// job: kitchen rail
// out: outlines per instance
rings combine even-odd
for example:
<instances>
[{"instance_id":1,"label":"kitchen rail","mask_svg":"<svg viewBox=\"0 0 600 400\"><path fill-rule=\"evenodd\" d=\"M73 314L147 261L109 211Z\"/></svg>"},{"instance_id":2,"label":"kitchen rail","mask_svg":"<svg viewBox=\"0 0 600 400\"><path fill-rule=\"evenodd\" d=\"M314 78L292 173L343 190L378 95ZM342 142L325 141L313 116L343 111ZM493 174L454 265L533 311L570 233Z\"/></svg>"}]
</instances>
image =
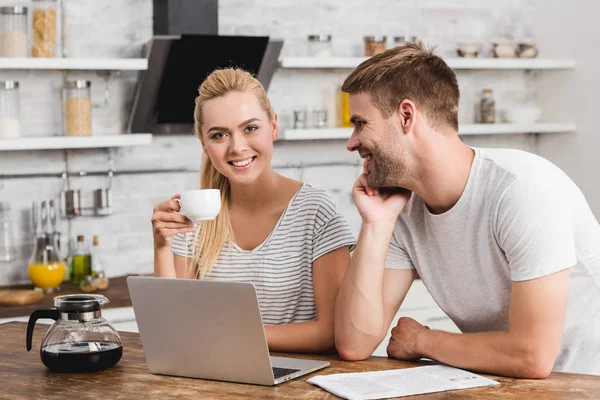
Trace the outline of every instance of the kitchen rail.
<instances>
[{"instance_id":1,"label":"kitchen rail","mask_svg":"<svg viewBox=\"0 0 600 400\"><path fill-rule=\"evenodd\" d=\"M86 171L84 170L67 172L66 174L70 177L101 176L106 176L112 172L113 177L125 175L159 174L168 173L199 173L199 169L179 168L165 169L117 170ZM290 163L273 165L273 169L298 169L347 166L352 167L358 167L363 163L360 161L351 162L327 162L305 163ZM34 173L12 174L0 174L0 182L4 179L48 178L63 178L66 172L49 172L47 173Z\"/></svg>"}]
</instances>

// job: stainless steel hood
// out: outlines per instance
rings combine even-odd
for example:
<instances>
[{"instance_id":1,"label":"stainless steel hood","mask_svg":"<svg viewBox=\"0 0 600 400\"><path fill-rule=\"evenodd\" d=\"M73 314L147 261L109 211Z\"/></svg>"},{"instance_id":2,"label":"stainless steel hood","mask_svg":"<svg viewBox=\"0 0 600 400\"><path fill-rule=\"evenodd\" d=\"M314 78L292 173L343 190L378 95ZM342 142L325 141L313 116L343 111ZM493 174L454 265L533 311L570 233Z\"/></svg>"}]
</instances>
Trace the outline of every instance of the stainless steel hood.
<instances>
[{"instance_id":1,"label":"stainless steel hood","mask_svg":"<svg viewBox=\"0 0 600 400\"><path fill-rule=\"evenodd\" d=\"M274 40L264 36L218 36L218 0L154 0L154 31L155 35L146 48L146 56L148 60L148 69L140 73L127 129L131 133L176 134L189 134L193 132L193 114L198 88L208 74L218 68L239 67L253 73L267 90L275 72L279 66L278 58L283 44L283 40Z\"/></svg>"}]
</instances>

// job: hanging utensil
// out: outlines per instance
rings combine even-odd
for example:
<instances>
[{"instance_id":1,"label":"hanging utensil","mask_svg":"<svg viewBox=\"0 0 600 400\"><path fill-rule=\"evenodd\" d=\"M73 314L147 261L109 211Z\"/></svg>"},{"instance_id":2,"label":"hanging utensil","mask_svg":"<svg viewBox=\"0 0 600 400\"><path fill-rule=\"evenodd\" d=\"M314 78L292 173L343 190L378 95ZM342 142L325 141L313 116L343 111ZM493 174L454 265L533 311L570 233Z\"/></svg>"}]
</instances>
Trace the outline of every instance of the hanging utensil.
<instances>
[{"instance_id":1,"label":"hanging utensil","mask_svg":"<svg viewBox=\"0 0 600 400\"><path fill-rule=\"evenodd\" d=\"M61 250L60 247L60 237L61 233L57 230L56 223L56 208L54 200L49 200L49 215L50 225L52 237L52 242L56 249L59 254Z\"/></svg>"},{"instance_id":2,"label":"hanging utensil","mask_svg":"<svg viewBox=\"0 0 600 400\"><path fill-rule=\"evenodd\" d=\"M37 235L37 231L39 214L39 210L38 203L34 201L32 204L31 217L32 215L32 224L33 236L36 237Z\"/></svg>"},{"instance_id":3,"label":"hanging utensil","mask_svg":"<svg viewBox=\"0 0 600 400\"><path fill-rule=\"evenodd\" d=\"M46 201L42 201L41 204L40 216L41 220L41 225L42 233L45 234L47 233L48 221L48 214L47 205Z\"/></svg>"}]
</instances>

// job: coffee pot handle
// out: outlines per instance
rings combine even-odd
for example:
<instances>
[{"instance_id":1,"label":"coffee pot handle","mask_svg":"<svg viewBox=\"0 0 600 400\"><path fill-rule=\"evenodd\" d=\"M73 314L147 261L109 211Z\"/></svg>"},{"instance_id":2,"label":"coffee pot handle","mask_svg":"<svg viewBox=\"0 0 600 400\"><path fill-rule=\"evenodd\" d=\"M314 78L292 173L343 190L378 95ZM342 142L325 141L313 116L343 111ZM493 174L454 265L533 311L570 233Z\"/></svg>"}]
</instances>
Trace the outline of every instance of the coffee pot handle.
<instances>
[{"instance_id":1,"label":"coffee pot handle","mask_svg":"<svg viewBox=\"0 0 600 400\"><path fill-rule=\"evenodd\" d=\"M40 309L33 311L29 319L27 328L27 332L26 341L27 351L30 351L32 346L32 337L35 324L38 319L42 319L46 318L48 319L52 319L56 321L60 318L60 314L57 308L52 308L50 309Z\"/></svg>"}]
</instances>

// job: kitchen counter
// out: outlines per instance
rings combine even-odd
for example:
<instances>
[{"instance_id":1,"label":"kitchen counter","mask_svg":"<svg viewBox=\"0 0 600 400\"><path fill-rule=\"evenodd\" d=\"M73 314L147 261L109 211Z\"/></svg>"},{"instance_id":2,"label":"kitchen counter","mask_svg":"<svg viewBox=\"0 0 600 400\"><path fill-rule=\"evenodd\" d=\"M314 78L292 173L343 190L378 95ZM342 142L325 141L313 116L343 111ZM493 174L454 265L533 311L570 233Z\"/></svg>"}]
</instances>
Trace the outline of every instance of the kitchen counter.
<instances>
[{"instance_id":1,"label":"kitchen counter","mask_svg":"<svg viewBox=\"0 0 600 400\"><path fill-rule=\"evenodd\" d=\"M124 349L123 359L113 369L87 374L62 374L49 372L40 361L39 348L46 327L38 326L34 332L33 349L28 353L25 348L26 324L18 322L0 324L0 375L2 379L0 398L21 399L60 398L94 399L101 398L119 399L212 398L235 399L247 398L298 399L335 399L336 397L321 389L306 382L309 376L322 374L373 371L419 366L421 363L399 361L381 357L372 357L362 362L343 362L337 356L293 355L294 357L326 360L331 362L331 367L290 381L274 387L268 387L157 375L151 374L146 367L139 335L135 333L121 333ZM499 386L436 393L410 397L410 399L529 399L544 400L567 399L571 400L600 398L600 376L559 373L552 373L549 378L542 380L523 380L485 375L499 382Z\"/></svg>"},{"instance_id":2,"label":"kitchen counter","mask_svg":"<svg viewBox=\"0 0 600 400\"><path fill-rule=\"evenodd\" d=\"M61 290L50 294L46 294L43 300L34 304L18 306L0 306L0 319L16 317L27 316L33 311L39 308L48 308L53 307L53 297L62 295L80 293L86 294L81 291L78 286L67 284L63 284ZM106 290L94 292L90 294L101 294L108 298L109 302L102 309L125 307L131 307L131 301L126 282L127 275L119 277L109 278L109 285ZM33 285L21 285L8 287L2 289L32 289Z\"/></svg>"}]
</instances>

